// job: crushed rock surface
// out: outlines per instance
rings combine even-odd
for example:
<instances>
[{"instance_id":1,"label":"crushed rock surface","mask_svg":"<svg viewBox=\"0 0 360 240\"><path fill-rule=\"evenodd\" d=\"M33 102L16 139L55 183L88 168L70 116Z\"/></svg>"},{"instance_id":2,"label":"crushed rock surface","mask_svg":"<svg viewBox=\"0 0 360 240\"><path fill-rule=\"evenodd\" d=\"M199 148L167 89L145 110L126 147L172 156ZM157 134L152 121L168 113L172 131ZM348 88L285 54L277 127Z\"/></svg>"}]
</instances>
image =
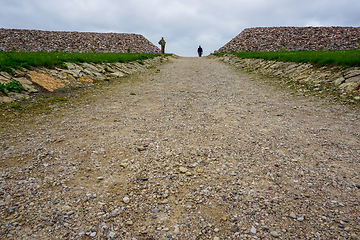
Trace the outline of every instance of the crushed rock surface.
<instances>
[{"instance_id":1,"label":"crushed rock surface","mask_svg":"<svg viewBox=\"0 0 360 240\"><path fill-rule=\"evenodd\" d=\"M358 239L360 230L359 190L360 186L360 126L359 111L349 106L309 97L291 95L289 91L271 86L256 76L237 71L216 59L200 58L177 58L155 69L129 77L127 81L106 85L75 101L70 101L55 111L23 119L1 122L0 159L0 239L231 239Z\"/></svg>"}]
</instances>

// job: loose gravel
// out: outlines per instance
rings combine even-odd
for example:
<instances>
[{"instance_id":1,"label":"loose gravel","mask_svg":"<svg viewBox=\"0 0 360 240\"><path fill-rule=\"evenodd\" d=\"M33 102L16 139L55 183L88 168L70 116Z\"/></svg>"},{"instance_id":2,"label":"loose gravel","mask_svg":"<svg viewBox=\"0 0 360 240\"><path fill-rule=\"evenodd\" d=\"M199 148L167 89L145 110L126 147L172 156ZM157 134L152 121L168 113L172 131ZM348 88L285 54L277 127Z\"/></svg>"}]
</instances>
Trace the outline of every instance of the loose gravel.
<instances>
[{"instance_id":1,"label":"loose gravel","mask_svg":"<svg viewBox=\"0 0 360 240\"><path fill-rule=\"evenodd\" d=\"M238 71L216 59L202 58L177 58L161 66L127 78L121 82L105 84L75 100L60 104L50 113L1 122L0 157L0 239L215 239L358 239L360 230L359 190L360 186L360 122L358 109L338 103L332 103L309 96L294 96L288 89L280 89L266 82L272 79L264 79Z\"/></svg>"}]
</instances>

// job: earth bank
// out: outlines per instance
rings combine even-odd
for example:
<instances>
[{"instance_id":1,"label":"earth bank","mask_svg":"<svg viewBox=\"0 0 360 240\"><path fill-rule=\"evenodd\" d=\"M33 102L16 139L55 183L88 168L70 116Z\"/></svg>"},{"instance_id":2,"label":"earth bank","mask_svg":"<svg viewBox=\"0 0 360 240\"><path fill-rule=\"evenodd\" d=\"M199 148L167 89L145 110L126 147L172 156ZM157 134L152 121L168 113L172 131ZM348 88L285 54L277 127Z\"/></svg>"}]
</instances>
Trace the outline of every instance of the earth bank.
<instances>
[{"instance_id":1,"label":"earth bank","mask_svg":"<svg viewBox=\"0 0 360 240\"><path fill-rule=\"evenodd\" d=\"M72 63L64 63L65 69L58 68L52 69L48 69L44 67L40 68L34 68L31 70L24 69L18 70L14 70L16 73L14 77L6 72L0 72L0 83L7 84L13 81L17 81L21 83L25 90L24 92L20 93L11 92L7 95L1 92L0 93L0 104L7 103L20 102L25 99L30 99L34 98L36 100L39 96L43 96L54 91L58 93L67 89L75 89L87 86L91 86L93 82L106 81L120 79L126 76L143 71L148 68L153 68L158 65L167 60L167 57L161 56L152 59L148 59L141 61L137 61L125 63L115 62L117 63L103 63L99 64L91 63L80 63L76 64Z\"/></svg>"},{"instance_id":2,"label":"earth bank","mask_svg":"<svg viewBox=\"0 0 360 240\"><path fill-rule=\"evenodd\" d=\"M297 83L303 85L306 89L299 89L299 91L304 93L311 92L316 92L319 96L323 93L331 94L336 99L340 98L344 100L346 99L350 102L360 102L360 68L356 67L346 68L338 66L328 66L320 67L305 63L284 62L272 60L254 59L241 59L231 54L227 54L219 59L223 60L223 61L249 71L258 73L270 77L285 79L290 83Z\"/></svg>"}]
</instances>

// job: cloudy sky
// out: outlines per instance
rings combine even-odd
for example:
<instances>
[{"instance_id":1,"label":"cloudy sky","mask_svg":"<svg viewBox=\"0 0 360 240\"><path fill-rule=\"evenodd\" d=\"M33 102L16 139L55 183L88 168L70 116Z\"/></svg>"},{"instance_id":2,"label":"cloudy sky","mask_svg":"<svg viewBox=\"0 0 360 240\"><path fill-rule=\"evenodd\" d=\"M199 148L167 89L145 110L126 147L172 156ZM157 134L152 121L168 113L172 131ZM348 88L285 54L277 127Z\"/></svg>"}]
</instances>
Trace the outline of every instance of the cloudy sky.
<instances>
[{"instance_id":1,"label":"cloudy sky","mask_svg":"<svg viewBox=\"0 0 360 240\"><path fill-rule=\"evenodd\" d=\"M154 44L158 46L158 42L163 35L167 43L165 51L182 56L196 56L197 46L202 45L206 55L220 48L246 28L254 27L291 26L360 26L360 0L60 0L0 0L0 28L34 29L43 30L133 33L142 34Z\"/></svg>"}]
</instances>

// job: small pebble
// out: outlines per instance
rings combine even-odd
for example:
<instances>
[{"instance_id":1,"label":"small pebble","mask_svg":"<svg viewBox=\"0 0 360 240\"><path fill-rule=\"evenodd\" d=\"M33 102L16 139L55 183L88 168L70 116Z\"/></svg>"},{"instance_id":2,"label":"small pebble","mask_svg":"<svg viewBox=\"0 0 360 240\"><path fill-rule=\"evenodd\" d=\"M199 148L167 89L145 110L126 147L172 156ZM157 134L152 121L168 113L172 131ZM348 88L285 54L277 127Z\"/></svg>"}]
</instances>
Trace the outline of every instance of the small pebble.
<instances>
[{"instance_id":1,"label":"small pebble","mask_svg":"<svg viewBox=\"0 0 360 240\"><path fill-rule=\"evenodd\" d=\"M152 209L152 213L159 213L160 211L160 209L154 208L156 209Z\"/></svg>"},{"instance_id":2,"label":"small pebble","mask_svg":"<svg viewBox=\"0 0 360 240\"><path fill-rule=\"evenodd\" d=\"M124 168L125 168L130 164L126 163L120 163L120 166Z\"/></svg>"},{"instance_id":3,"label":"small pebble","mask_svg":"<svg viewBox=\"0 0 360 240\"><path fill-rule=\"evenodd\" d=\"M303 217L299 217L298 216L297 221L301 222L304 221L304 217L302 216Z\"/></svg>"},{"instance_id":4,"label":"small pebble","mask_svg":"<svg viewBox=\"0 0 360 240\"><path fill-rule=\"evenodd\" d=\"M130 202L130 198L128 197L124 197L123 200L124 203L128 204Z\"/></svg>"},{"instance_id":5,"label":"small pebble","mask_svg":"<svg viewBox=\"0 0 360 240\"><path fill-rule=\"evenodd\" d=\"M358 240L358 236L354 233L352 233L350 237L350 239L354 240Z\"/></svg>"},{"instance_id":6,"label":"small pebble","mask_svg":"<svg viewBox=\"0 0 360 240\"><path fill-rule=\"evenodd\" d=\"M234 227L231 227L230 231L235 233L238 232L239 232L239 228L236 226L232 226Z\"/></svg>"}]
</instances>

